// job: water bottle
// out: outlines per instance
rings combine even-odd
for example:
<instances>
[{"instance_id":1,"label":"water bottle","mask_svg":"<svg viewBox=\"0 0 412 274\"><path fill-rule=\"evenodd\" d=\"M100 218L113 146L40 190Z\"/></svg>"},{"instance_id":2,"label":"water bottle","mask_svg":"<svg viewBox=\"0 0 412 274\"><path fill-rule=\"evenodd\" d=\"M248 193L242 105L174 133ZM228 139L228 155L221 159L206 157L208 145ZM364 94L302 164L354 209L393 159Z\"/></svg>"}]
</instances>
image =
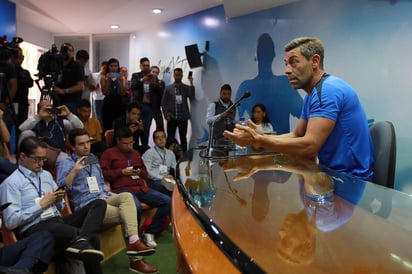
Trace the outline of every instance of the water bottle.
<instances>
[{"instance_id":1,"label":"water bottle","mask_svg":"<svg viewBox=\"0 0 412 274\"><path fill-rule=\"evenodd\" d=\"M236 144L235 149L235 155L239 156L242 155L246 155L247 153L247 147L245 146L241 146ZM247 126L247 122L246 122L244 117L241 117L239 121L239 124L243 126Z\"/></svg>"}]
</instances>

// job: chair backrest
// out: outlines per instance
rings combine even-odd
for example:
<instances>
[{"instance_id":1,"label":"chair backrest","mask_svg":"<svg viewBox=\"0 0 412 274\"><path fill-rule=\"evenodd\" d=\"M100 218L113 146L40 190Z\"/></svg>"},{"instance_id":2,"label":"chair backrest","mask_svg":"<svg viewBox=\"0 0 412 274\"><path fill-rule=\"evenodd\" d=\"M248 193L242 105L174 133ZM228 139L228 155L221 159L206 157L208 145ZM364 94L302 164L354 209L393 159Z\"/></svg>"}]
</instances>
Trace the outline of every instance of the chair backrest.
<instances>
[{"instance_id":1,"label":"chair backrest","mask_svg":"<svg viewBox=\"0 0 412 274\"><path fill-rule=\"evenodd\" d=\"M112 146L114 142L114 129L108 129L110 130L106 130L104 135L105 137L105 141L107 148L113 147Z\"/></svg>"},{"instance_id":2,"label":"chair backrest","mask_svg":"<svg viewBox=\"0 0 412 274\"><path fill-rule=\"evenodd\" d=\"M379 121L370 126L370 132L374 148L375 156L375 160L373 180L372 181L376 184L382 185L390 188L394 188L394 184L396 161L396 138L395 131L394 127L392 123L388 121Z\"/></svg>"}]
</instances>

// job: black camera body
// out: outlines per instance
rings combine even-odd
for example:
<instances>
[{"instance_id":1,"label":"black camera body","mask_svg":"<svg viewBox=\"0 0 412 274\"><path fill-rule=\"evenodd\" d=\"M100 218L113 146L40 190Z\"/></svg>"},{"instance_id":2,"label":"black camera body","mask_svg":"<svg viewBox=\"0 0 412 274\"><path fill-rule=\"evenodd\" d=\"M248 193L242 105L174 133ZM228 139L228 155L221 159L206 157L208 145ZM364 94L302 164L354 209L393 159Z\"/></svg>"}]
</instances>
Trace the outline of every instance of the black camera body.
<instances>
[{"instance_id":1,"label":"black camera body","mask_svg":"<svg viewBox=\"0 0 412 274\"><path fill-rule=\"evenodd\" d=\"M49 111L49 113L53 115L57 115L60 114L60 110L58 108L54 107L52 107Z\"/></svg>"},{"instance_id":2,"label":"black camera body","mask_svg":"<svg viewBox=\"0 0 412 274\"><path fill-rule=\"evenodd\" d=\"M53 44L51 49L41 55L38 61L38 73L37 75L39 79L44 79L46 89L50 89L58 80L59 75L63 72L63 64L64 58L59 52L56 45Z\"/></svg>"},{"instance_id":3,"label":"black camera body","mask_svg":"<svg viewBox=\"0 0 412 274\"><path fill-rule=\"evenodd\" d=\"M14 37L11 42L7 42L7 37L8 36L4 35L0 38L0 61L6 61L10 58L15 57L17 57L19 53L16 48L18 48L20 43L23 42L23 39L19 37Z\"/></svg>"}]
</instances>

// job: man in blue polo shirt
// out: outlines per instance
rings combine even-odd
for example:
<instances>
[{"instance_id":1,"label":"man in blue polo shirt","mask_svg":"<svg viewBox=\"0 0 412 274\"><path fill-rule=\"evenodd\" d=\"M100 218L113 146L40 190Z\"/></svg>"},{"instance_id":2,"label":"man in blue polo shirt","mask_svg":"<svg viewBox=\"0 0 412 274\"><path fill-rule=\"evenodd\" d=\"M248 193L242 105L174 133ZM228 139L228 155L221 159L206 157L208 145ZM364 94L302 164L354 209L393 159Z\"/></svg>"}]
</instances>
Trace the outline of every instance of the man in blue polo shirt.
<instances>
[{"instance_id":1,"label":"man in blue polo shirt","mask_svg":"<svg viewBox=\"0 0 412 274\"><path fill-rule=\"evenodd\" d=\"M297 155L312 159L318 158L320 164L341 172L348 173L364 180L371 180L373 173L374 158L373 146L368 127L366 116L355 90L344 81L334 76L326 74L323 67L324 51L322 43L319 39L311 37L301 37L293 40L285 46L285 72L293 89L302 89L307 93L304 99L301 116L294 131L286 134L275 136L263 135L255 130L257 125L248 120L249 127L237 125L233 133L226 131L223 135L241 146L256 144L274 151Z\"/></svg>"}]
</instances>

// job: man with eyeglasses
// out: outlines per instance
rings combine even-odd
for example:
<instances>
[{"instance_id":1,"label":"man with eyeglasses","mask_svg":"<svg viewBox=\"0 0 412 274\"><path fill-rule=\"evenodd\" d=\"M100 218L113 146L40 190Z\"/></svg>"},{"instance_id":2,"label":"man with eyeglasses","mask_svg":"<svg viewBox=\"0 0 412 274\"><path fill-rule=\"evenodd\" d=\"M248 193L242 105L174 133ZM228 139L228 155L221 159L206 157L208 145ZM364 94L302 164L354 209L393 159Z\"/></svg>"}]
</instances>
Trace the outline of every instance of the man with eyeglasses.
<instances>
[{"instance_id":1,"label":"man with eyeglasses","mask_svg":"<svg viewBox=\"0 0 412 274\"><path fill-rule=\"evenodd\" d=\"M103 153L100 160L100 164L103 171L104 178L110 182L112 191L117 193L124 192L129 192L133 194L134 200L140 217L142 211L140 201L157 208L151 224L145 232L144 237L146 245L153 247L158 246L154 239L154 235L160 233L164 224L170 215L171 203L170 197L162 193L148 187L146 181L148 174L145 166L138 151L133 149L133 145L134 141L132 131L126 126L115 131L115 136L118 144L115 147L108 149Z\"/></svg>"},{"instance_id":2,"label":"man with eyeglasses","mask_svg":"<svg viewBox=\"0 0 412 274\"><path fill-rule=\"evenodd\" d=\"M58 188L51 174L42 168L46 159L46 144L35 137L29 137L21 141L18 154L18 169L11 174L0 186L0 204L11 202L10 206L3 211L4 219L4 224L8 229L13 230L18 238L23 238L40 231L48 231L53 235L55 242L55 250L64 251L66 255L83 261L86 273L102 273L100 262L105 255L100 250L100 241L97 234L100 229L106 210L106 202L99 199L93 201L73 214L62 217L59 211L65 207L65 188Z\"/></svg>"},{"instance_id":3,"label":"man with eyeglasses","mask_svg":"<svg viewBox=\"0 0 412 274\"><path fill-rule=\"evenodd\" d=\"M147 183L149 187L165 194L171 196L175 182L174 175L175 177L176 158L173 152L166 148L166 136L164 130L157 130L153 132L153 139L155 146L146 151L143 155L142 158L148 172L148 179Z\"/></svg>"}]
</instances>

